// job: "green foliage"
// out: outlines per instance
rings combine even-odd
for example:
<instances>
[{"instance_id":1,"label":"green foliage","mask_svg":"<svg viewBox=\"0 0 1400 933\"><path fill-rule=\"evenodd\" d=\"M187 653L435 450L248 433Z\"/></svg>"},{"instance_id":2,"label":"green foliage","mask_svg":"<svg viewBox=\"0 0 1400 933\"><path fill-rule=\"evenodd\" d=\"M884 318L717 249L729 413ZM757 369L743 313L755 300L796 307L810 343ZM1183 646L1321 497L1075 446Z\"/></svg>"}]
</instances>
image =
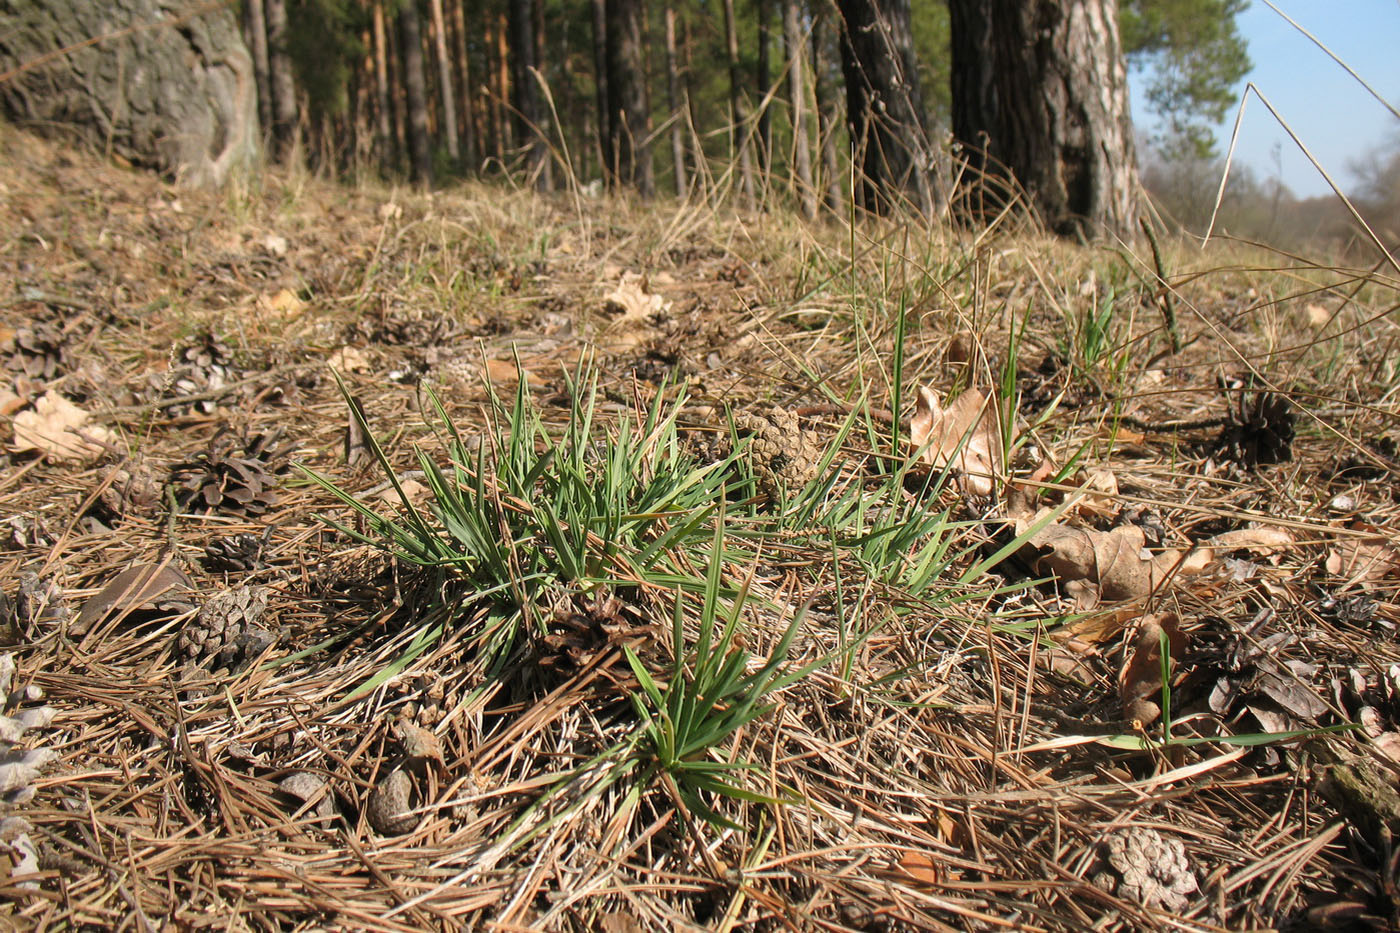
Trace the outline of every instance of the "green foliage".
<instances>
[{"instance_id":1,"label":"green foliage","mask_svg":"<svg viewBox=\"0 0 1400 933\"><path fill-rule=\"evenodd\" d=\"M417 461L432 495L425 507L415 504L369 427L365 414L347 394L352 414L399 501L391 511L360 499L323 475L303 467L308 476L352 509L362 524L358 527L329 521L352 538L382 549L399 560L445 573L454 590L471 592L474 603L494 605L488 643L481 648L500 660L513 648L521 619L561 588L586 588L619 575L629 583L649 573L668 575L671 552L695 544L723 492L724 475L734 458L699 468L681 449L675 423L682 397L667 406L664 390L637 424L623 416L613 436L601 442L592 436L597 390L595 373L583 369L567 384L573 406L568 427L557 436L546 428L521 379L512 409L493 397L493 429L472 445L464 438L436 394L427 390L447 459L443 467L429 450L416 449Z\"/></svg>"},{"instance_id":2,"label":"green foliage","mask_svg":"<svg viewBox=\"0 0 1400 933\"><path fill-rule=\"evenodd\" d=\"M311 112L319 117L338 116L347 110L351 71L367 52L360 37L369 28L369 7L349 0L299 0L288 4L289 25L287 47L295 68L298 87L306 93Z\"/></svg>"},{"instance_id":3,"label":"green foliage","mask_svg":"<svg viewBox=\"0 0 1400 933\"><path fill-rule=\"evenodd\" d=\"M757 670L749 671L752 654L736 644L746 600L746 587L726 610L720 602L720 559L710 559L696 642L686 649L683 601L678 593L672 627L673 665L665 685L659 684L632 650L626 649L627 659L644 692L631 698L641 724L642 739L633 750L643 766L641 785L661 775L690 811L715 826L735 826L713 809L707 797L716 796L762 803L782 802L744 789L725 775L758 768L751 762L715 759L713 753L744 727L773 709L767 698L783 686L803 677L823 661L783 674L790 646L802 623L804 613L798 612ZM717 522L712 553L720 554L724 546L723 521Z\"/></svg>"},{"instance_id":4,"label":"green foliage","mask_svg":"<svg viewBox=\"0 0 1400 933\"><path fill-rule=\"evenodd\" d=\"M1120 35L1125 54L1134 67L1153 70L1146 96L1151 110L1162 120L1162 129L1154 141L1167 158L1185 157L1210 158L1216 145L1211 127L1222 120L1235 100L1234 88L1252 66L1245 41L1238 31L1236 18L1248 5L1248 0L1128 0L1120 5Z\"/></svg>"}]
</instances>

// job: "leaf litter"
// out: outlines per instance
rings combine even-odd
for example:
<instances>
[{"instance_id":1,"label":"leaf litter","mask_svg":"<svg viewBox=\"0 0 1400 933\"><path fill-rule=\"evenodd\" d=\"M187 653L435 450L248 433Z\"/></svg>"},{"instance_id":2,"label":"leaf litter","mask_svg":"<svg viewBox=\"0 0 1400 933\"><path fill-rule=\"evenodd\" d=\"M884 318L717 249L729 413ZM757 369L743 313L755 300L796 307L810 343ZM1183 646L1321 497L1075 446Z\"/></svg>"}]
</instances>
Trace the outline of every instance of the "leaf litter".
<instances>
[{"instance_id":1,"label":"leaf litter","mask_svg":"<svg viewBox=\"0 0 1400 933\"><path fill-rule=\"evenodd\" d=\"M1394 299L1385 283L1313 267L1323 291L1363 280L1321 345L1279 353L1255 325L1273 302L1305 308L1318 294L1242 266L1175 283L1202 339L1118 384L1104 362L1076 358L1061 306L1093 299L1045 282L1045 266L1078 283L1115 257L1056 245L976 254L985 278L953 274L912 304L929 314L903 347L905 411L884 420L860 413L896 406L854 346L894 359L891 334L866 330L820 288L794 304L797 256L884 282L820 231L731 234L715 216L675 226L651 211L624 209L606 230L528 193L469 186L433 198L300 186L232 218L221 199L183 193L176 213L157 181L65 154L18 132L0 141L15 198L0 209L17 237L2 261L24 291L0 324L19 334L8 389L22 407L55 392L87 416L53 435L82 455L10 447L4 477L7 638L53 719L20 735L23 751L54 751L0 832L13 866L5 906L18 921L109 928L135 915L148 927L218 916L255 928L425 929L489 922L540 928L773 925L804 917L824 927L971 929L1017 922L1045 929L1238 928L1307 923L1362 905L1367 916L1395 917L1377 826L1388 820L1379 788L1400 732L1396 680L1393 474L1314 426L1315 398L1336 398L1325 423L1368 450L1387 432L1393 398L1373 379L1355 379L1344 398L1311 380L1321 354L1382 372L1377 335L1347 328ZM621 648L636 643L653 673L670 669L666 589L646 580L568 590L544 608L536 661L495 677L467 635L489 623L467 604L434 642L419 637L443 621L440 589L319 521L357 519L283 468L282 430L303 462L368 494L382 483L367 437L351 437L325 358L344 346L345 376L404 482L427 482L412 448L431 449L420 382L463 369L444 401L470 439L485 437L498 400L524 391L551 424L566 416L571 374L587 350L600 360L599 428L684 378L694 404L680 412L687 438L719 437L741 422L768 472L763 495L729 504L737 529L806 516L756 550L740 534L723 557L726 582L752 581L740 647L755 658L779 640L793 604L809 605L790 663L849 653L850 661L794 681L714 759L762 763L743 783L757 799L798 793L801 805L725 801L723 815L744 829L717 831L662 791L630 795L593 762L624 735L634 677ZM1074 385L1014 399L986 387L1010 351L988 294L1017 295L1027 334L1063 357ZM888 505L870 511L864 537L822 525L900 466L887 436L906 413L912 449L925 448L896 505L923 519L948 511L942 550L929 529L904 541ZM1366 728L1224 750L1215 741L1354 721ZM522 841L516 823L567 773L567 795L549 798L546 829ZM819 469L842 425L803 412L836 400L855 416L825 470ZM1268 371L1270 392L1215 379L1242 360ZM943 556L949 563L920 593L908 592L912 564ZM618 295L607 321L590 320L600 293ZM1227 430L1159 429L1207 416ZM70 229L77 253L32 229ZM538 231L549 228L558 247L539 265ZM824 490L810 508L794 506L797 485ZM82 190L102 191L103 216L88 215ZM947 332L985 335L952 354Z\"/></svg>"}]
</instances>

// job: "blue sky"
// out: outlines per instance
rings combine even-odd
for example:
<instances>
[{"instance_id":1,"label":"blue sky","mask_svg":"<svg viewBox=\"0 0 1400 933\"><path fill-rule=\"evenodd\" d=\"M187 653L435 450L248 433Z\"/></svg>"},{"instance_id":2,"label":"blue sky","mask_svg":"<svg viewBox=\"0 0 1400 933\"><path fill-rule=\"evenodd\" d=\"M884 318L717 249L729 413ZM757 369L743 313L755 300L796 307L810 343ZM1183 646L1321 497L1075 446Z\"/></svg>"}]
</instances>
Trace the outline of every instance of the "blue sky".
<instances>
[{"instance_id":1,"label":"blue sky","mask_svg":"<svg viewBox=\"0 0 1400 933\"><path fill-rule=\"evenodd\" d=\"M1347 163L1376 145L1400 143L1400 122L1328 56L1260 0L1254 0L1238 21L1255 67L1245 80L1253 82L1337 182L1349 190L1353 180ZM1316 36L1394 106L1400 107L1400 0L1272 0L1276 6ZM1297 196L1326 194L1330 189L1258 98L1250 95L1236 150L1236 160L1251 165L1262 179L1279 175ZM1131 75L1135 119L1143 127L1150 127L1153 119L1143 108L1143 74ZM1224 153L1235 117L1234 110L1216 133Z\"/></svg>"}]
</instances>

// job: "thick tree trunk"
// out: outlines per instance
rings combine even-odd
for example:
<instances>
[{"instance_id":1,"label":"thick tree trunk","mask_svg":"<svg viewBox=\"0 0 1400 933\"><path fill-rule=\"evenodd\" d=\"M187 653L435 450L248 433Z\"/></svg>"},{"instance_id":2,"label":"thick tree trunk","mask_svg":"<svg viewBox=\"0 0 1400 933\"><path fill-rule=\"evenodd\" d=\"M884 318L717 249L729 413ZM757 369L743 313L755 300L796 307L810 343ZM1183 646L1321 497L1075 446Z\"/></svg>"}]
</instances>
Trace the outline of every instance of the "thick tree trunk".
<instances>
[{"instance_id":1,"label":"thick tree trunk","mask_svg":"<svg viewBox=\"0 0 1400 933\"><path fill-rule=\"evenodd\" d=\"M476 164L476 126L474 117L472 75L467 40L465 9L466 0L450 0L450 4L455 56L457 87L460 91L459 98L459 140L463 167L469 172L474 171Z\"/></svg>"},{"instance_id":2,"label":"thick tree trunk","mask_svg":"<svg viewBox=\"0 0 1400 933\"><path fill-rule=\"evenodd\" d=\"M617 166L617 183L634 185L645 198L654 194L654 177L647 134L647 116L642 19L645 11L642 0L606 0L607 26L606 32L608 107L609 119L608 162Z\"/></svg>"},{"instance_id":3,"label":"thick tree trunk","mask_svg":"<svg viewBox=\"0 0 1400 933\"><path fill-rule=\"evenodd\" d=\"M810 219L816 217L817 205L816 190L813 185L807 110L807 56L801 21L800 0L783 0L783 24L785 43L788 53L789 91L793 137L793 153L792 157L793 175L796 191L804 216Z\"/></svg>"},{"instance_id":4,"label":"thick tree trunk","mask_svg":"<svg viewBox=\"0 0 1400 933\"><path fill-rule=\"evenodd\" d=\"M248 38L248 45L251 53L258 94L258 111L260 126L267 130L273 125L273 113L271 93L267 27L263 0L248 0L245 4L245 32Z\"/></svg>"},{"instance_id":5,"label":"thick tree trunk","mask_svg":"<svg viewBox=\"0 0 1400 933\"><path fill-rule=\"evenodd\" d=\"M837 155L836 135L838 123L838 108L828 75L829 67L826 48L826 14L821 8L814 12L812 31L812 55L814 79L814 96L819 147L821 159L821 188L827 208L839 213L843 202L839 163Z\"/></svg>"},{"instance_id":6,"label":"thick tree trunk","mask_svg":"<svg viewBox=\"0 0 1400 933\"><path fill-rule=\"evenodd\" d=\"M731 127L731 139L737 140L736 147L731 153L731 166L736 160L739 166L741 190L745 204L749 207L753 205L755 194L752 162L750 152L750 137L752 130L739 60L739 50L733 0L723 0L726 40L726 50L730 81Z\"/></svg>"},{"instance_id":7,"label":"thick tree trunk","mask_svg":"<svg viewBox=\"0 0 1400 933\"><path fill-rule=\"evenodd\" d=\"M536 77L538 45L536 33L535 4L532 0L510 0L508 7L511 97L515 118L515 136L517 144L526 151L527 172L542 189L548 186L545 171L547 157L546 140L544 135L546 124L540 104L540 94Z\"/></svg>"},{"instance_id":8,"label":"thick tree trunk","mask_svg":"<svg viewBox=\"0 0 1400 933\"><path fill-rule=\"evenodd\" d=\"M374 2L372 10L372 31L375 74L376 110L376 125L379 141L381 162L389 166L397 160L397 139L394 131L389 74L389 56L385 18L382 2Z\"/></svg>"},{"instance_id":9,"label":"thick tree trunk","mask_svg":"<svg viewBox=\"0 0 1400 933\"><path fill-rule=\"evenodd\" d=\"M265 10L268 30L269 60L273 114L272 135L277 161L285 162L295 157L298 146L298 111L292 62L288 46L288 18L286 0L265 0Z\"/></svg>"},{"instance_id":10,"label":"thick tree trunk","mask_svg":"<svg viewBox=\"0 0 1400 933\"><path fill-rule=\"evenodd\" d=\"M676 35L676 13L673 0L666 0L664 13L665 19L665 42L667 85L667 104L672 121L670 134L674 177L677 197L685 198L689 188L686 162L685 125L681 98Z\"/></svg>"},{"instance_id":11,"label":"thick tree trunk","mask_svg":"<svg viewBox=\"0 0 1400 933\"><path fill-rule=\"evenodd\" d=\"M225 7L190 7L179 0L107 0L101 4L78 0L0 0L0 72L16 72L0 85L0 112L40 130L82 135L91 144L195 186L216 186L255 162L258 152L257 94L253 65L232 12Z\"/></svg>"},{"instance_id":12,"label":"thick tree trunk","mask_svg":"<svg viewBox=\"0 0 1400 933\"><path fill-rule=\"evenodd\" d=\"M495 157L498 163L504 163L506 149L510 146L508 124L503 103L509 99L511 84L509 76L507 26L504 13L493 16L490 46L492 50L492 89L491 100L494 135L493 145Z\"/></svg>"},{"instance_id":13,"label":"thick tree trunk","mask_svg":"<svg viewBox=\"0 0 1400 933\"><path fill-rule=\"evenodd\" d=\"M911 208L931 216L933 209L932 155L924 115L911 36L909 0L837 0L842 18L842 57L847 89L847 114L855 160L861 171L856 196L861 207L876 213L887 213L899 207Z\"/></svg>"},{"instance_id":14,"label":"thick tree trunk","mask_svg":"<svg viewBox=\"0 0 1400 933\"><path fill-rule=\"evenodd\" d=\"M430 0L430 11L432 19L439 78L442 112L442 127L448 152L454 166L460 163L461 154L459 142L457 114L450 57L448 53L446 26L442 0Z\"/></svg>"},{"instance_id":15,"label":"thick tree trunk","mask_svg":"<svg viewBox=\"0 0 1400 933\"><path fill-rule=\"evenodd\" d=\"M1001 211L1019 186L1047 227L1061 234L1094 237L1105 233L1128 237L1135 222L1139 193L1124 63L1119 42L1115 1L1101 0L951 0L953 130L969 161L959 198L961 213L980 222Z\"/></svg>"},{"instance_id":16,"label":"thick tree trunk","mask_svg":"<svg viewBox=\"0 0 1400 933\"><path fill-rule=\"evenodd\" d=\"M760 109L757 114L756 145L762 186L766 190L771 182L772 156L772 131L771 108L763 103L768 97L771 86L771 72L770 59L771 37L770 25L771 13L771 0L755 0L757 26L756 91Z\"/></svg>"},{"instance_id":17,"label":"thick tree trunk","mask_svg":"<svg viewBox=\"0 0 1400 933\"><path fill-rule=\"evenodd\" d=\"M610 100L607 85L607 24L605 0L591 0L594 77L595 81L597 150L602 176L609 185L613 185L616 168L609 160L611 151L608 141L610 122L608 110Z\"/></svg>"},{"instance_id":18,"label":"thick tree trunk","mask_svg":"<svg viewBox=\"0 0 1400 933\"><path fill-rule=\"evenodd\" d=\"M407 100L409 149L411 157L411 175L416 184L431 185L433 178L432 152L420 17L415 0L405 0L400 4L398 17L404 86Z\"/></svg>"}]
</instances>

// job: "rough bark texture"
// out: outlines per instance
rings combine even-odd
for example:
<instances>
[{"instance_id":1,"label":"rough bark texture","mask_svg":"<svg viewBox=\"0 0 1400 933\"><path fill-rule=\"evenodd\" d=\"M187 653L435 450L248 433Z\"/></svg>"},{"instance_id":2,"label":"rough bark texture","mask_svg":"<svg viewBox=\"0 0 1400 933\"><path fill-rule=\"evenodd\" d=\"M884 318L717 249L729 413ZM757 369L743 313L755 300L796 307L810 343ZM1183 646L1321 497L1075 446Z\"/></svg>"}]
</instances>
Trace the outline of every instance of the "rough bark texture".
<instances>
[{"instance_id":1,"label":"rough bark texture","mask_svg":"<svg viewBox=\"0 0 1400 933\"><path fill-rule=\"evenodd\" d=\"M449 155L454 165L459 164L461 155L459 144L457 112L450 56L448 52L448 36L442 0L429 0L434 36L434 44L439 72L439 90L441 98L443 132Z\"/></svg>"},{"instance_id":2,"label":"rough bark texture","mask_svg":"<svg viewBox=\"0 0 1400 933\"><path fill-rule=\"evenodd\" d=\"M1106 233L1129 236L1135 223L1139 191L1129 110L1126 72L1119 42L1115 0L951 0L953 130L970 164L958 196L961 213L976 222L984 222L1007 206L1019 186L1047 227L1061 234L1093 237Z\"/></svg>"},{"instance_id":3,"label":"rough bark texture","mask_svg":"<svg viewBox=\"0 0 1400 933\"><path fill-rule=\"evenodd\" d=\"M187 6L174 0L111 0L100 5L77 0L0 0L0 72L22 69L0 85L0 106L10 118L37 128L78 134L134 163L154 167L190 185L215 186L255 161L258 151L257 99L252 61L231 10L220 8L189 15Z\"/></svg>"},{"instance_id":4,"label":"rough bark texture","mask_svg":"<svg viewBox=\"0 0 1400 933\"><path fill-rule=\"evenodd\" d=\"M783 0L783 30L789 58L789 92L793 137L793 175L804 217L815 218L817 205L816 191L813 185L807 111L807 48L801 24L801 12L798 0Z\"/></svg>"},{"instance_id":5,"label":"rough bark texture","mask_svg":"<svg viewBox=\"0 0 1400 933\"><path fill-rule=\"evenodd\" d=\"M737 139L736 151L740 174L741 190L746 206L752 206L755 195L753 172L750 150L750 139L752 130L740 66L737 31L733 0L723 0L726 40L726 52L730 81L730 98L733 137Z\"/></svg>"},{"instance_id":6,"label":"rough bark texture","mask_svg":"<svg viewBox=\"0 0 1400 933\"><path fill-rule=\"evenodd\" d=\"M517 144L525 150L528 170L542 189L549 187L544 172L548 156L545 137L546 123L540 101L540 92L534 72L538 67L538 38L536 34L535 4L530 0L512 0L508 5L508 21L510 48L510 79L515 122L515 137Z\"/></svg>"},{"instance_id":7,"label":"rough bark texture","mask_svg":"<svg viewBox=\"0 0 1400 933\"><path fill-rule=\"evenodd\" d=\"M270 72L266 21L263 0L246 0L244 7L245 23L245 36L252 58L258 94L258 109L260 125L264 129L272 126L273 116L270 83Z\"/></svg>"},{"instance_id":8,"label":"rough bark texture","mask_svg":"<svg viewBox=\"0 0 1400 933\"><path fill-rule=\"evenodd\" d=\"M433 170L426 84L420 17L415 0L404 0L399 9L398 17L404 84L407 98L408 140L411 159L411 176L415 182L426 185L432 183Z\"/></svg>"},{"instance_id":9,"label":"rough bark texture","mask_svg":"<svg viewBox=\"0 0 1400 933\"><path fill-rule=\"evenodd\" d=\"M616 182L633 185L647 198L654 193L654 178L647 135L647 115L642 30L643 5L641 0L607 0L607 71L609 130L608 163L616 168Z\"/></svg>"},{"instance_id":10,"label":"rough bark texture","mask_svg":"<svg viewBox=\"0 0 1400 933\"><path fill-rule=\"evenodd\" d=\"M812 56L814 80L813 87L821 166L821 188L825 204L831 211L840 211L843 200L840 174L836 146L839 106L834 100L836 95L827 76L828 71L826 50L827 18L820 3L812 16Z\"/></svg>"},{"instance_id":11,"label":"rough bark texture","mask_svg":"<svg viewBox=\"0 0 1400 933\"><path fill-rule=\"evenodd\" d=\"M285 0L265 0L265 12L267 21L273 119L271 134L277 159L284 162L294 157L298 141L298 111L292 61L288 46L288 14Z\"/></svg>"},{"instance_id":12,"label":"rough bark texture","mask_svg":"<svg viewBox=\"0 0 1400 933\"><path fill-rule=\"evenodd\" d=\"M664 11L667 88L667 102L672 121L670 135L676 196L684 198L688 192L685 137L684 132L685 124L681 98L676 35L676 12L672 3L667 0Z\"/></svg>"},{"instance_id":13,"label":"rough bark texture","mask_svg":"<svg viewBox=\"0 0 1400 933\"><path fill-rule=\"evenodd\" d=\"M911 208L931 215L933 208L932 156L920 92L911 35L909 0L838 0L842 21L842 57L847 89L847 116L856 163L862 172L856 192L859 206L876 213L886 213L898 207Z\"/></svg>"}]
</instances>

